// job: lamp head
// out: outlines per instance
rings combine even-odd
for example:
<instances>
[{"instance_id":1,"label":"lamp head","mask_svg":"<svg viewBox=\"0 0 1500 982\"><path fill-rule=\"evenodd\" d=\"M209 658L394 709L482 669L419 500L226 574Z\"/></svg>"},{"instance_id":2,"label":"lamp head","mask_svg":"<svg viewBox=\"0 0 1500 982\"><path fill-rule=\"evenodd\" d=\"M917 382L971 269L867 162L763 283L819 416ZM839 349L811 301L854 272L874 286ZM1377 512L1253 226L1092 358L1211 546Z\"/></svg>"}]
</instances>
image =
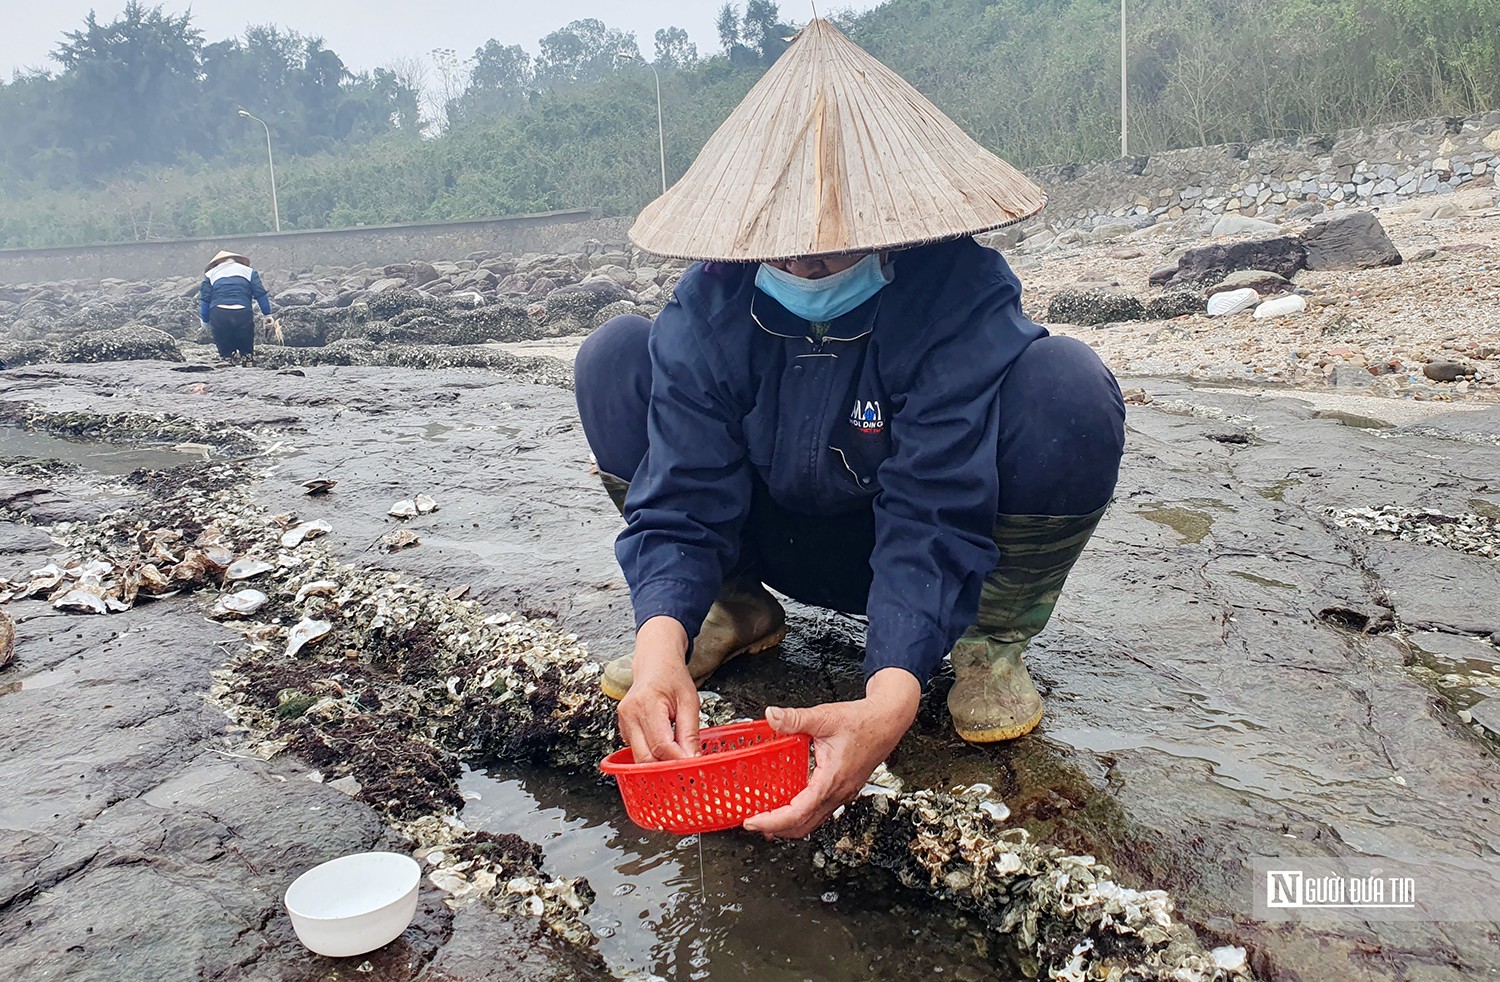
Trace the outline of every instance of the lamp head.
<instances>
[{"instance_id":1,"label":"lamp head","mask_svg":"<svg viewBox=\"0 0 1500 982\"><path fill-rule=\"evenodd\" d=\"M244 117L248 117L251 115L245 109L240 109L237 111L239 116Z\"/></svg>"}]
</instances>

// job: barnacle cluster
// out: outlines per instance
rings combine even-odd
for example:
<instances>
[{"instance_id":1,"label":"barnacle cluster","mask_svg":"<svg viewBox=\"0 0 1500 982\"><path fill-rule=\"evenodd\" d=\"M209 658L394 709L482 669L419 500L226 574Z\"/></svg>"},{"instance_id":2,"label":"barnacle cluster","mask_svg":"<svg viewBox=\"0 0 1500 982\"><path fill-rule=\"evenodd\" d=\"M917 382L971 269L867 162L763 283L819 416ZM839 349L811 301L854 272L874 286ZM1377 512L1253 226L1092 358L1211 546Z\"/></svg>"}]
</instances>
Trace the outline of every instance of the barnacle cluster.
<instances>
[{"instance_id":1,"label":"barnacle cluster","mask_svg":"<svg viewBox=\"0 0 1500 982\"><path fill-rule=\"evenodd\" d=\"M1024 829L1006 825L1006 814L980 793L951 794L926 790L905 794L874 785L817 831L815 863L821 866L877 866L891 870L903 884L975 912L990 929L1011 935L1031 958L1032 974L1055 980L1127 982L1204 982L1251 978L1241 948L1203 950L1190 930L1174 918L1172 901L1164 891L1131 889L1114 882L1111 870L1091 856L1068 855L1061 850L1035 843Z\"/></svg>"},{"instance_id":2,"label":"barnacle cluster","mask_svg":"<svg viewBox=\"0 0 1500 982\"><path fill-rule=\"evenodd\" d=\"M54 352L55 360L63 362L103 362L133 360L156 360L182 362L184 358L175 339L165 331L142 325L129 325L105 330L84 332L61 343Z\"/></svg>"},{"instance_id":3,"label":"barnacle cluster","mask_svg":"<svg viewBox=\"0 0 1500 982\"><path fill-rule=\"evenodd\" d=\"M1413 508L1388 505L1377 508L1355 508L1330 511L1333 521L1341 527L1359 530L1380 539L1409 541L1442 546L1466 553L1492 558L1500 558L1500 521L1486 515L1471 513L1452 515L1430 508Z\"/></svg>"},{"instance_id":4,"label":"barnacle cluster","mask_svg":"<svg viewBox=\"0 0 1500 982\"><path fill-rule=\"evenodd\" d=\"M572 367L566 362L550 356L519 356L490 347L423 344L379 345L364 339L343 339L321 347L288 347L264 346L257 349L256 361L261 367L272 368L324 365L366 365L424 369L483 368L510 378L572 389Z\"/></svg>"},{"instance_id":5,"label":"barnacle cluster","mask_svg":"<svg viewBox=\"0 0 1500 982\"><path fill-rule=\"evenodd\" d=\"M232 453L248 453L260 447L262 441L254 432L225 423L212 423L183 416L130 411L118 413L72 412L48 412L11 405L0 407L0 421L66 437L103 439L113 443L130 442L165 444L200 444L204 449L216 448Z\"/></svg>"}]
</instances>

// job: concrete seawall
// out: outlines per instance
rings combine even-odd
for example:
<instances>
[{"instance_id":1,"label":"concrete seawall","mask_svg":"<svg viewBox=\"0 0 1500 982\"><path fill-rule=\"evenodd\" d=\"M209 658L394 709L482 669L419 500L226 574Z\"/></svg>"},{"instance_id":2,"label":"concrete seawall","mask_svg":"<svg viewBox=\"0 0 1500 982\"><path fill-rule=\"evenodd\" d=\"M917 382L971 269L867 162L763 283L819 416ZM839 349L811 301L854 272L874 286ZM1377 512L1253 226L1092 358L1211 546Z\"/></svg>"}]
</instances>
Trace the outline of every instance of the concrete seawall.
<instances>
[{"instance_id":1,"label":"concrete seawall","mask_svg":"<svg viewBox=\"0 0 1500 982\"><path fill-rule=\"evenodd\" d=\"M258 269L283 276L319 265L342 266L376 266L426 257L459 258L474 252L509 253L591 251L600 247L619 248L625 241L630 218L596 219L585 209L470 221L410 224L82 246L0 250L0 284L105 279L147 280L199 271L218 250L229 249L246 253Z\"/></svg>"}]
</instances>

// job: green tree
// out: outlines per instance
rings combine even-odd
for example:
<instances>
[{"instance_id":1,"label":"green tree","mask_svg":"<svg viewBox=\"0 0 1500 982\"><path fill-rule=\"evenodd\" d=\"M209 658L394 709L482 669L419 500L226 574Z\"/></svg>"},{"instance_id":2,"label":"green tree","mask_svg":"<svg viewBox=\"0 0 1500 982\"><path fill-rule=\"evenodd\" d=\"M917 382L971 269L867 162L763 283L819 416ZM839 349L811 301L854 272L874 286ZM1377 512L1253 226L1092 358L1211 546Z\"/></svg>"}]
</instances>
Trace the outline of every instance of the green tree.
<instances>
[{"instance_id":1,"label":"green tree","mask_svg":"<svg viewBox=\"0 0 1500 982\"><path fill-rule=\"evenodd\" d=\"M540 40L536 72L537 81L555 85L599 80L614 70L617 57L624 55L639 59L640 55L634 34L610 28L597 19L590 18L572 22L562 29L553 32Z\"/></svg>"},{"instance_id":2,"label":"green tree","mask_svg":"<svg viewBox=\"0 0 1500 982\"><path fill-rule=\"evenodd\" d=\"M669 71L692 68L699 61L696 45L691 42L686 31L676 26L657 30L655 36L656 66L660 69Z\"/></svg>"},{"instance_id":3,"label":"green tree","mask_svg":"<svg viewBox=\"0 0 1500 982\"><path fill-rule=\"evenodd\" d=\"M108 171L121 162L154 163L171 161L188 148L193 136L201 34L190 26L188 13L178 16L164 14L161 7L147 8L136 0L129 0L120 19L101 25L91 10L82 29L67 33L52 57L63 67L59 80L66 116L60 120L59 143L73 151L84 176Z\"/></svg>"}]
</instances>

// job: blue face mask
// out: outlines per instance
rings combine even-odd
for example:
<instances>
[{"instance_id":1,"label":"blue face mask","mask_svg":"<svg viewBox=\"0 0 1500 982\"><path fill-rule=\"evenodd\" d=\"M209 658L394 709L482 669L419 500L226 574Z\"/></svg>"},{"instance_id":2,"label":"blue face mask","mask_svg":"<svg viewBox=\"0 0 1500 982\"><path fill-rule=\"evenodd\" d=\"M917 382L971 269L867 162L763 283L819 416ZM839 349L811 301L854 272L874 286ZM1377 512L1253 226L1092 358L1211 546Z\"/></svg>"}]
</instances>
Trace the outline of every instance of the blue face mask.
<instances>
[{"instance_id":1,"label":"blue face mask","mask_svg":"<svg viewBox=\"0 0 1500 982\"><path fill-rule=\"evenodd\" d=\"M755 282L757 287L795 315L813 323L826 323L853 310L871 298L895 278L892 272L882 262L879 254L871 254L843 271L818 279L806 279L765 264L760 265Z\"/></svg>"}]
</instances>

